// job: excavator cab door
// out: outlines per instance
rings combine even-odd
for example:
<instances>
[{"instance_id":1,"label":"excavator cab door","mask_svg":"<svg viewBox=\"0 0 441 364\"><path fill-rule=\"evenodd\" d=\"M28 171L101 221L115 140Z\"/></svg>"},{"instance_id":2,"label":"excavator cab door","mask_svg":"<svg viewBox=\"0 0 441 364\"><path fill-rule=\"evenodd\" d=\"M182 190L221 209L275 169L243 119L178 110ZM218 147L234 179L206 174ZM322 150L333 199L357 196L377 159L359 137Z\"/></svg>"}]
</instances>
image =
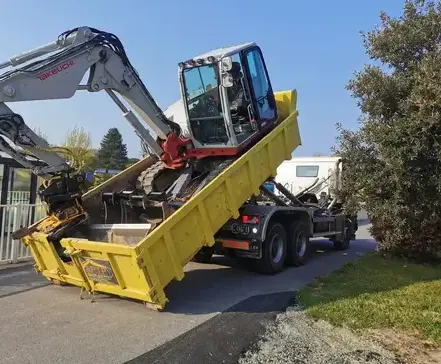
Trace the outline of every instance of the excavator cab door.
<instances>
[{"instance_id":1,"label":"excavator cab door","mask_svg":"<svg viewBox=\"0 0 441 364\"><path fill-rule=\"evenodd\" d=\"M234 130L238 145L245 144L246 141L254 139L257 135L265 133L277 120L277 109L272 87L262 53L258 46L253 46L243 50L240 52L224 59L221 66L225 71L222 76L222 86L227 89L227 98Z\"/></svg>"},{"instance_id":2,"label":"excavator cab door","mask_svg":"<svg viewBox=\"0 0 441 364\"><path fill-rule=\"evenodd\" d=\"M257 125L259 132L269 128L275 123L278 117L275 99L273 91L263 55L259 47L255 46L244 51L242 57L247 80L250 90L251 102L250 111Z\"/></svg>"}]
</instances>

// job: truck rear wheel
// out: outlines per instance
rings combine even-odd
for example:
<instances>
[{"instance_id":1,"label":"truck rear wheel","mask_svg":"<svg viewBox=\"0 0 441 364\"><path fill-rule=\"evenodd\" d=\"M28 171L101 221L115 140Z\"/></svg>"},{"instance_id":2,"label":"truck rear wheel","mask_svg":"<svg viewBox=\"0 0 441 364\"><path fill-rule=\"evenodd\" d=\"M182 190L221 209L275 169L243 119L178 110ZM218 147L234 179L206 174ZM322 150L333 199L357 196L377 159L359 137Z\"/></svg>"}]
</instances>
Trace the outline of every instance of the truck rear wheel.
<instances>
[{"instance_id":1,"label":"truck rear wheel","mask_svg":"<svg viewBox=\"0 0 441 364\"><path fill-rule=\"evenodd\" d=\"M200 263L205 263L203 264L209 263L214 253L214 251L213 247L207 247L203 246L193 258L192 261Z\"/></svg>"},{"instance_id":2,"label":"truck rear wheel","mask_svg":"<svg viewBox=\"0 0 441 364\"><path fill-rule=\"evenodd\" d=\"M304 222L300 221L296 221L290 225L288 234L288 238L287 255L286 264L290 266L300 266L305 264L310 254L310 245L309 228Z\"/></svg>"},{"instance_id":3,"label":"truck rear wheel","mask_svg":"<svg viewBox=\"0 0 441 364\"><path fill-rule=\"evenodd\" d=\"M278 223L270 223L267 229L267 232L265 240L262 244L262 258L256 261L256 268L258 272L271 275L279 273L283 270L286 258L287 250L287 236L284 227Z\"/></svg>"},{"instance_id":4,"label":"truck rear wheel","mask_svg":"<svg viewBox=\"0 0 441 364\"><path fill-rule=\"evenodd\" d=\"M346 231L343 236L342 240L338 241L337 240L333 240L334 249L337 250L341 251L346 250L349 248L350 244L350 237L348 233Z\"/></svg>"}]
</instances>

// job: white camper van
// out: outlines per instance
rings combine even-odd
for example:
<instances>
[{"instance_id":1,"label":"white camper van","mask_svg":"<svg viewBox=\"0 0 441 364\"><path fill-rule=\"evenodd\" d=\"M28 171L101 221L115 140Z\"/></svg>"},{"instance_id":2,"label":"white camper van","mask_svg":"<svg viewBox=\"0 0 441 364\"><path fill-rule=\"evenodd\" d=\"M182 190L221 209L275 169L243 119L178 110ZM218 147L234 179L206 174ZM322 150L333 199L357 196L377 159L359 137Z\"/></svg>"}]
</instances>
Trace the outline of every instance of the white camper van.
<instances>
[{"instance_id":1,"label":"white camper van","mask_svg":"<svg viewBox=\"0 0 441 364\"><path fill-rule=\"evenodd\" d=\"M339 157L293 157L291 160L283 162L277 169L277 174L275 181L280 183L293 194L296 195L305 190L311 188L308 192L315 195L318 201L325 198L327 199L332 198L332 189L335 188L341 174L341 165Z\"/></svg>"}]
</instances>

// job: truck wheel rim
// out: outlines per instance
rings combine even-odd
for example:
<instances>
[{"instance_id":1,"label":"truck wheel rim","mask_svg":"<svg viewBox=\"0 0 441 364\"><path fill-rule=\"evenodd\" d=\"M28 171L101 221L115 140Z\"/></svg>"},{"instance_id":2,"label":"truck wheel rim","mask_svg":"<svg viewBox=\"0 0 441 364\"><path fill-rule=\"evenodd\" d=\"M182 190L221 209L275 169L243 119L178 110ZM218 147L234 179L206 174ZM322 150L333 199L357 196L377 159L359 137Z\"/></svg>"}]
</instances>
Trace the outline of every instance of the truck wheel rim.
<instances>
[{"instance_id":1,"label":"truck wheel rim","mask_svg":"<svg viewBox=\"0 0 441 364\"><path fill-rule=\"evenodd\" d=\"M298 256L303 257L306 251L306 236L301 232L297 235L296 242L296 249Z\"/></svg>"},{"instance_id":2,"label":"truck wheel rim","mask_svg":"<svg viewBox=\"0 0 441 364\"><path fill-rule=\"evenodd\" d=\"M270 249L272 261L275 263L279 263L281 261L283 253L283 239L281 235L277 234L273 236L273 237L270 244Z\"/></svg>"}]
</instances>

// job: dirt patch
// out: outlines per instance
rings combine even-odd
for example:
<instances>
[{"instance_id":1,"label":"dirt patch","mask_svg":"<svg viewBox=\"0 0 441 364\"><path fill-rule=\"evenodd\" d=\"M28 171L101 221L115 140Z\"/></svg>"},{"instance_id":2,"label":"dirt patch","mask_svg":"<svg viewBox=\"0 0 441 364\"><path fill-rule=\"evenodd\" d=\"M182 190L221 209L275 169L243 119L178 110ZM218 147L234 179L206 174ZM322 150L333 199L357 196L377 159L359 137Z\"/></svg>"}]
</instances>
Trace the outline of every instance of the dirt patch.
<instances>
[{"instance_id":1,"label":"dirt patch","mask_svg":"<svg viewBox=\"0 0 441 364\"><path fill-rule=\"evenodd\" d=\"M419 338L417 333L404 333L389 329L383 329L379 330L369 330L365 332L363 336L383 346L400 357L405 358L405 364L441 364L441 349L437 348L434 344L428 341L424 341Z\"/></svg>"},{"instance_id":2,"label":"dirt patch","mask_svg":"<svg viewBox=\"0 0 441 364\"><path fill-rule=\"evenodd\" d=\"M275 322L266 328L264 335L238 359L240 364L269 363L316 364L359 364L363 363L378 364L441 364L441 349L437 348L433 343L419 339L417 334L407 334L388 329L376 330L367 330L362 333L358 334L346 328L336 327L323 320L314 320L297 307L291 307L285 312L278 315Z\"/></svg>"},{"instance_id":3,"label":"dirt patch","mask_svg":"<svg viewBox=\"0 0 441 364\"><path fill-rule=\"evenodd\" d=\"M278 315L276 322L267 329L263 337L239 359L239 364L263 363L324 364L357 364L361 363L382 364L402 364L406 363L400 356L376 343L356 335L351 331L345 328L337 328L325 321L321 320L316 321L308 317L304 312L291 308L285 313Z\"/></svg>"}]
</instances>

